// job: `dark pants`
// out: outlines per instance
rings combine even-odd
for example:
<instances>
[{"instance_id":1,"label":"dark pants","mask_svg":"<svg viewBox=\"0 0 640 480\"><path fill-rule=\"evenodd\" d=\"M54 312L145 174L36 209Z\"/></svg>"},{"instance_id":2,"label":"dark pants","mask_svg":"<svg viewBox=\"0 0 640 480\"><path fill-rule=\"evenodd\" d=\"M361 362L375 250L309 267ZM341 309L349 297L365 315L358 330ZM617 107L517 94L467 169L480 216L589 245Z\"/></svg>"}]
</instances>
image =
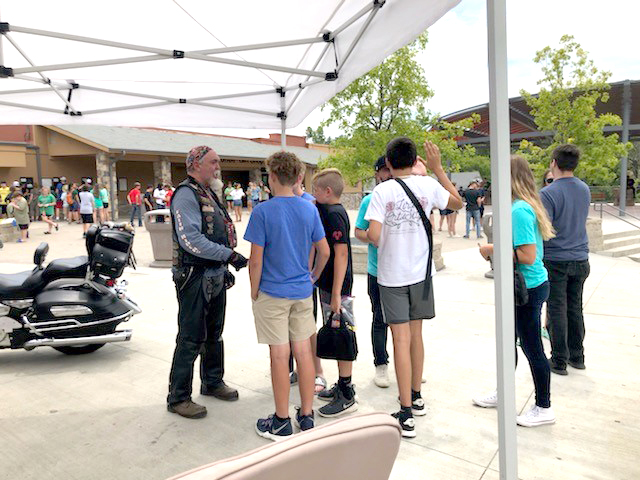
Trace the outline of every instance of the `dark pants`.
<instances>
[{"instance_id":1,"label":"dark pants","mask_svg":"<svg viewBox=\"0 0 640 480\"><path fill-rule=\"evenodd\" d=\"M208 389L216 388L223 380L224 370L224 348L222 336L226 303L226 294L223 275L210 278L203 276L204 269L196 267L174 269L173 275L179 303L178 322L179 331L176 340L176 344L169 381L169 393L167 401L170 405L191 399L194 362L200 354L200 377L203 388Z\"/></svg>"},{"instance_id":2,"label":"dark pants","mask_svg":"<svg viewBox=\"0 0 640 480\"><path fill-rule=\"evenodd\" d=\"M527 304L522 306L516 306L515 318L516 322L516 335L520 340L521 347L529 363L535 387L536 405L545 408L550 407L550 369L548 361L545 355L541 337L541 324L540 319L542 306L549 296L549 282L545 282L541 285L528 290L529 300ZM517 363L517 348L516 350L516 365Z\"/></svg>"},{"instance_id":3,"label":"dark pants","mask_svg":"<svg viewBox=\"0 0 640 480\"><path fill-rule=\"evenodd\" d=\"M374 358L374 365L376 366L388 364L388 355L386 347L387 343L387 329L388 327L383 318L379 289L376 277L368 273L368 293L371 302L373 318L372 321L371 335Z\"/></svg>"},{"instance_id":4,"label":"dark pants","mask_svg":"<svg viewBox=\"0 0 640 480\"><path fill-rule=\"evenodd\" d=\"M157 215L159 216L156 216L156 222L159 223L165 223L165 217L161 215ZM160 205L156 203L155 205L155 209L157 210L166 208L166 206L162 205Z\"/></svg>"},{"instance_id":5,"label":"dark pants","mask_svg":"<svg viewBox=\"0 0 640 480\"><path fill-rule=\"evenodd\" d=\"M551 344L551 359L556 367L565 368L568 360L579 362L584 362L584 354L583 343L585 332L582 301L584 284L590 272L590 266L588 260L582 261L543 261L549 273L550 291L547 307L548 313L548 328Z\"/></svg>"},{"instance_id":6,"label":"dark pants","mask_svg":"<svg viewBox=\"0 0 640 480\"><path fill-rule=\"evenodd\" d=\"M133 226L134 218L137 214L138 220L138 226L142 226L142 215L141 206L139 205L131 205L132 209L131 213L130 222Z\"/></svg>"}]
</instances>

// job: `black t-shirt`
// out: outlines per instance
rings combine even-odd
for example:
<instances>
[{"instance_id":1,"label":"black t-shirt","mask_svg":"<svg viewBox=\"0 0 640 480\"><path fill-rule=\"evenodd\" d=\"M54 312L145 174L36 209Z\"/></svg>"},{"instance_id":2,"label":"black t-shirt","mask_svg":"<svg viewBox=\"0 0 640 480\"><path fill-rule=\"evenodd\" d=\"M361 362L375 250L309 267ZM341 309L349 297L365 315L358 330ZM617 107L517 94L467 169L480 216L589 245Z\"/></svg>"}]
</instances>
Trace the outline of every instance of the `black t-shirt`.
<instances>
[{"instance_id":1,"label":"black t-shirt","mask_svg":"<svg viewBox=\"0 0 640 480\"><path fill-rule=\"evenodd\" d=\"M146 200L152 205L154 205L154 200L151 192L146 191L143 196L145 200ZM145 203L144 202L145 208L148 212L149 211L151 207Z\"/></svg>"},{"instance_id":2,"label":"black t-shirt","mask_svg":"<svg viewBox=\"0 0 640 480\"><path fill-rule=\"evenodd\" d=\"M342 289L342 295L351 295L353 280L351 247L350 240L350 225L349 218L345 209L341 204L330 205L326 204L317 204L320 217L325 230L326 238L330 248L330 257L316 285L322 290L331 293L333 286L334 264L335 256L334 245L339 244L346 244L348 249L348 262Z\"/></svg>"},{"instance_id":3,"label":"black t-shirt","mask_svg":"<svg viewBox=\"0 0 640 480\"><path fill-rule=\"evenodd\" d=\"M466 206L466 210L470 211L474 211L479 210L479 206L477 200L484 195L483 191L478 189L467 189L464 193L464 197L466 201L467 205Z\"/></svg>"}]
</instances>

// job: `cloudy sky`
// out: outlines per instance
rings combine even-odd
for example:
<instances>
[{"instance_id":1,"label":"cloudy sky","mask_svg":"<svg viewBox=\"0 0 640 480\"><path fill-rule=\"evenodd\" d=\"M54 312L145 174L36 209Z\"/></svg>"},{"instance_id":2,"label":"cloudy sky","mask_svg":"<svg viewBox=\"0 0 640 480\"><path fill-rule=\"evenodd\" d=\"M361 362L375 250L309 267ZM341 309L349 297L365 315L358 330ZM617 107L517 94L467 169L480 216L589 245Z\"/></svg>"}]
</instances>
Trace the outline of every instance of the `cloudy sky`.
<instances>
[{"instance_id":1,"label":"cloudy sky","mask_svg":"<svg viewBox=\"0 0 640 480\"><path fill-rule=\"evenodd\" d=\"M640 78L640 37L637 32L640 19L640 2L636 0L610 0L606 2L591 0L508 0L509 96L518 96L520 89L537 92L536 82L541 76L540 68L532 61L536 51L548 46L556 46L562 34L570 34L586 49L598 68L612 72L611 81ZM426 70L426 77L435 94L427 105L430 110L443 114L489 102L487 60L486 0L462 0L458 7L448 13L429 30L429 45L419 59ZM307 126L317 127L326 114L317 109L299 127L289 130L291 134L303 135ZM269 131L216 129L212 133L252 137L268 135ZM332 137L340 133L333 128L327 131Z\"/></svg>"}]
</instances>

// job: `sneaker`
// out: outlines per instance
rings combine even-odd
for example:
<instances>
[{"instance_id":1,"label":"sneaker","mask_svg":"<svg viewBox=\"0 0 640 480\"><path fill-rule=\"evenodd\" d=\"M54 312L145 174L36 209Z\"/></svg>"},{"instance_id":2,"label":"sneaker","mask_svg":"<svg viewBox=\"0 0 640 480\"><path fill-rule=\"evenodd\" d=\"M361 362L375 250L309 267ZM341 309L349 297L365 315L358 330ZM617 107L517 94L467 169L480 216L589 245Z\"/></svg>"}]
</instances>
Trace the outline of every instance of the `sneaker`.
<instances>
[{"instance_id":1,"label":"sneaker","mask_svg":"<svg viewBox=\"0 0 640 480\"><path fill-rule=\"evenodd\" d=\"M167 405L167 410L172 413L176 413L181 416L191 419L197 419L205 417L207 415L207 411L206 407L197 404L190 400L185 401L171 405L172 404Z\"/></svg>"},{"instance_id":2,"label":"sneaker","mask_svg":"<svg viewBox=\"0 0 640 480\"><path fill-rule=\"evenodd\" d=\"M293 371L289 373L289 377L290 385L296 385L298 382L298 375L296 371Z\"/></svg>"},{"instance_id":3,"label":"sneaker","mask_svg":"<svg viewBox=\"0 0 640 480\"><path fill-rule=\"evenodd\" d=\"M586 367L583 360L574 361L576 360L570 360L569 359L568 364L575 369L583 370L587 368Z\"/></svg>"},{"instance_id":4,"label":"sneaker","mask_svg":"<svg viewBox=\"0 0 640 480\"><path fill-rule=\"evenodd\" d=\"M258 419L256 426L256 433L260 436L275 441L287 438L293 435L293 430L290 417L283 421L278 421L275 417L275 413L263 419Z\"/></svg>"},{"instance_id":5,"label":"sneaker","mask_svg":"<svg viewBox=\"0 0 640 480\"><path fill-rule=\"evenodd\" d=\"M471 401L477 406L485 408L497 408L498 402L497 391L494 391L486 395L474 397Z\"/></svg>"},{"instance_id":6,"label":"sneaker","mask_svg":"<svg viewBox=\"0 0 640 480\"><path fill-rule=\"evenodd\" d=\"M300 431L305 431L314 428L314 414L313 409L311 415L301 415L301 406L295 406L296 414L294 419L294 423Z\"/></svg>"},{"instance_id":7,"label":"sneaker","mask_svg":"<svg viewBox=\"0 0 640 480\"><path fill-rule=\"evenodd\" d=\"M353 396L349 401L337 385L336 384L336 392L334 398L329 403L318 410L319 415L323 417L335 417L349 413L354 412L358 409L358 405L353 384L349 387Z\"/></svg>"},{"instance_id":8,"label":"sneaker","mask_svg":"<svg viewBox=\"0 0 640 480\"><path fill-rule=\"evenodd\" d=\"M336 394L336 392L338 388L337 384L333 384L331 388L326 388L317 394L318 399L329 402L333 400Z\"/></svg>"},{"instance_id":9,"label":"sneaker","mask_svg":"<svg viewBox=\"0 0 640 480\"><path fill-rule=\"evenodd\" d=\"M401 433L403 437L410 438L416 438L415 425L415 420L411 414L407 414L401 410L390 415L398 420L402 431Z\"/></svg>"},{"instance_id":10,"label":"sneaker","mask_svg":"<svg viewBox=\"0 0 640 480\"><path fill-rule=\"evenodd\" d=\"M426 408L426 404L423 399L424 398L420 397L413 400L412 401L412 414L416 416L423 416L427 414ZM401 398L397 397L397 400L400 405L400 399Z\"/></svg>"},{"instance_id":11,"label":"sneaker","mask_svg":"<svg viewBox=\"0 0 640 480\"><path fill-rule=\"evenodd\" d=\"M517 416L517 424L521 426L530 427L534 427L548 424L552 424L556 422L555 416L551 407L547 408L543 408L536 405L533 405L529 411L522 415Z\"/></svg>"},{"instance_id":12,"label":"sneaker","mask_svg":"<svg viewBox=\"0 0 640 480\"><path fill-rule=\"evenodd\" d=\"M566 365L562 365L552 360L549 360L550 370L554 373L558 375L564 376L568 375L567 368L566 370Z\"/></svg>"},{"instance_id":13,"label":"sneaker","mask_svg":"<svg viewBox=\"0 0 640 480\"><path fill-rule=\"evenodd\" d=\"M390 382L388 372L388 364L382 364L375 367L376 369L374 380L375 385L381 388L387 388L390 386Z\"/></svg>"}]
</instances>

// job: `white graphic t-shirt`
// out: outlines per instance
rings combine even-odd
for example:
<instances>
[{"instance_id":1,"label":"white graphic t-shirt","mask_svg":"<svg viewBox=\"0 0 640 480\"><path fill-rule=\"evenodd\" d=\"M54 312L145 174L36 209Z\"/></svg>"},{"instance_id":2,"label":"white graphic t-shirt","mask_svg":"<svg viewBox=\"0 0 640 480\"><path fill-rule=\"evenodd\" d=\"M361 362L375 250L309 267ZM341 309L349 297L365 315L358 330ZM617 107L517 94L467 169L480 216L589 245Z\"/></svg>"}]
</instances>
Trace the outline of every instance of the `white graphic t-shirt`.
<instances>
[{"instance_id":1,"label":"white graphic t-shirt","mask_svg":"<svg viewBox=\"0 0 640 480\"><path fill-rule=\"evenodd\" d=\"M428 238L419 214L400 184L393 179L377 185L372 194L370 203L365 216L366 220L380 222L382 226L378 249L378 284L389 287L409 286L424 281L426 275L428 255ZM420 203L428 217L433 208L446 209L451 194L433 178L425 176L412 176L403 179ZM435 274L435 266L432 266L432 274Z\"/></svg>"}]
</instances>

